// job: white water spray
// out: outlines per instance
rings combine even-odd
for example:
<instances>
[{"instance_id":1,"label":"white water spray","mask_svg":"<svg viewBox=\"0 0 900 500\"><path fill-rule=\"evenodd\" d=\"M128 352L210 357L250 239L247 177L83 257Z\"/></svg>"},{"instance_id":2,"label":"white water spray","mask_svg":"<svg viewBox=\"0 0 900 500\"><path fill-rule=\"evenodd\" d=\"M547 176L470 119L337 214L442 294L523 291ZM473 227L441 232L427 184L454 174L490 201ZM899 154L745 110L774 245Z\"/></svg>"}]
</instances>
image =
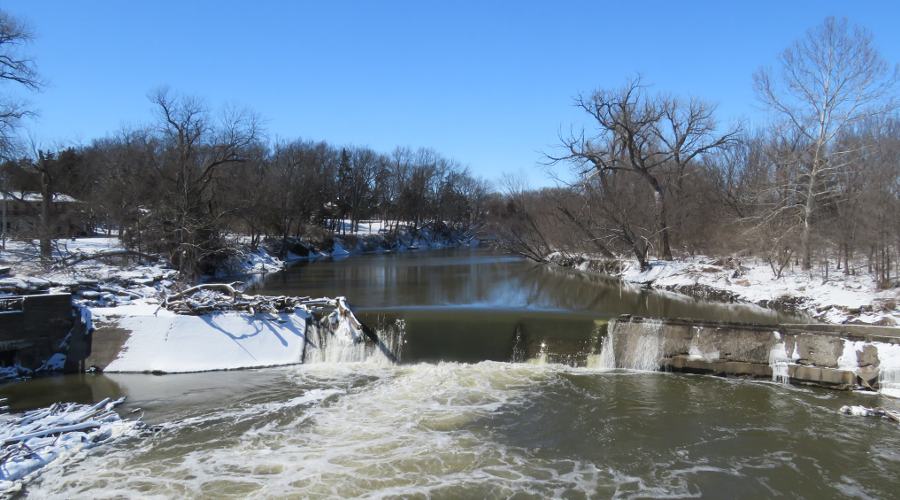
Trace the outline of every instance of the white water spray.
<instances>
[{"instance_id":1,"label":"white water spray","mask_svg":"<svg viewBox=\"0 0 900 500\"><path fill-rule=\"evenodd\" d=\"M587 367L592 369L607 370L614 370L616 367L613 341L613 337L612 333L608 333L603 338L601 346L601 350L599 355L589 355L587 362ZM609 332L611 332L613 327L613 320L609 324Z\"/></svg>"},{"instance_id":2,"label":"white water spray","mask_svg":"<svg viewBox=\"0 0 900 500\"><path fill-rule=\"evenodd\" d=\"M632 322L620 323L614 320L609 321L608 333L603 341L599 358L594 359L595 366L588 366L602 369L609 369L620 368L639 371L657 371L660 366L662 354L660 346L661 342L660 334L663 324L660 320L645 320L638 322ZM621 359L616 359L614 346L615 342L621 342Z\"/></svg>"},{"instance_id":3,"label":"white water spray","mask_svg":"<svg viewBox=\"0 0 900 500\"><path fill-rule=\"evenodd\" d=\"M405 334L405 321L399 319L376 332L377 342L368 338L355 319L338 315L332 315L323 320L322 324L310 326L303 359L304 363L336 363L369 362L387 365L399 361Z\"/></svg>"},{"instance_id":4,"label":"white water spray","mask_svg":"<svg viewBox=\"0 0 900 500\"><path fill-rule=\"evenodd\" d=\"M879 362L879 375L878 382L879 392L884 395L895 398L900 398L900 345L881 342L873 342L877 350Z\"/></svg>"}]
</instances>

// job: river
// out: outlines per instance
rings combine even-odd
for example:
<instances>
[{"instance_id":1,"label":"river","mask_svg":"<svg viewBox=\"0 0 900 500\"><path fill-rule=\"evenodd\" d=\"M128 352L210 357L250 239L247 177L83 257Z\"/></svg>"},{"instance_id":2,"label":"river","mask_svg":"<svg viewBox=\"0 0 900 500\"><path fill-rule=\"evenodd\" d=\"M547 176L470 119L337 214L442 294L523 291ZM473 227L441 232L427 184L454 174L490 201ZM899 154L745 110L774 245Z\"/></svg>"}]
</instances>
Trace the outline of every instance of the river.
<instances>
[{"instance_id":1,"label":"river","mask_svg":"<svg viewBox=\"0 0 900 500\"><path fill-rule=\"evenodd\" d=\"M893 400L879 396L782 385L769 382L647 372L601 371L585 368L581 358L591 352L598 325L620 314L696 317L763 322L778 321L776 314L750 307L718 305L625 288L576 273L547 268L485 250L456 250L362 257L301 265L267 279L258 290L270 294L347 295L362 318L373 325L403 324L402 362L323 363L271 369L161 376L122 374L53 377L0 387L0 395L10 398L15 410L66 400L89 402L108 396L128 395L123 414L138 410L156 432L91 450L86 456L46 470L23 491L33 498L110 497L242 497L627 498L670 497L753 498L783 496L813 498L852 497L894 498L900 486L900 429L889 421L838 415L841 405L898 406ZM559 337L577 347L569 357L538 356L533 348L515 364L516 339L523 335L535 346Z\"/></svg>"}]
</instances>

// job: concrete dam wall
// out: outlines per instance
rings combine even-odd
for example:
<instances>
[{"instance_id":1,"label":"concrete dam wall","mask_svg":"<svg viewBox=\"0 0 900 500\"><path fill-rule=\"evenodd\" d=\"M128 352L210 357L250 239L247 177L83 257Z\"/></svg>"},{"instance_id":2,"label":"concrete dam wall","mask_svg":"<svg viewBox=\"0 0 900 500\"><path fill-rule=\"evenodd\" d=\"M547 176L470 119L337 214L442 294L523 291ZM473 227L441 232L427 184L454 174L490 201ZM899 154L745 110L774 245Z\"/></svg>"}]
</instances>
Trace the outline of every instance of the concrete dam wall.
<instances>
[{"instance_id":1,"label":"concrete dam wall","mask_svg":"<svg viewBox=\"0 0 900 500\"><path fill-rule=\"evenodd\" d=\"M599 355L592 360L593 367L673 371L773 379L780 382L823 386L837 389L868 388L894 395L900 395L900 329L846 325L760 325L694 321L681 319L661 320L624 316L611 321Z\"/></svg>"}]
</instances>

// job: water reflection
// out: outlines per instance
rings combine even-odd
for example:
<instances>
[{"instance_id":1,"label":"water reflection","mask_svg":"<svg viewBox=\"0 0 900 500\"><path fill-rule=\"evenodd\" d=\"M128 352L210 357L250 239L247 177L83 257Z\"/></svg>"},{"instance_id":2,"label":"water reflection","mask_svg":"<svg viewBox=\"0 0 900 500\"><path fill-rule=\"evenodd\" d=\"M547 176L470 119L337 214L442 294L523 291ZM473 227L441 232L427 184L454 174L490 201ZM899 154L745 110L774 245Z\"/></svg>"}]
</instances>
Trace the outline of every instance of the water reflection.
<instances>
[{"instance_id":1,"label":"water reflection","mask_svg":"<svg viewBox=\"0 0 900 500\"><path fill-rule=\"evenodd\" d=\"M608 317L624 314L663 317L682 317L702 319L774 323L786 319L798 319L749 305L730 305L700 301L674 294L653 292L619 284L593 275L536 264L521 258L486 249L455 249L438 251L362 256L336 262L302 263L286 271L267 278L259 288L260 293L321 296L346 295L357 308L380 310L391 308L466 306L472 308L589 312Z\"/></svg>"}]
</instances>

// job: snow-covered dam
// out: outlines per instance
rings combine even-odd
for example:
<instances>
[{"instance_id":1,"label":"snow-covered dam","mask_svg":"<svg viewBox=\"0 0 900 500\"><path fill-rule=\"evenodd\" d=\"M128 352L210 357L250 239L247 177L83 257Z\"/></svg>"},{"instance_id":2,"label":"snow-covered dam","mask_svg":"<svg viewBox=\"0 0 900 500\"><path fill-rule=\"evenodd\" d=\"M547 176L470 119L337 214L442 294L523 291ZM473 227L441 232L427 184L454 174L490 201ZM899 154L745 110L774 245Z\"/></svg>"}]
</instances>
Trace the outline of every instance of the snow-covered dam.
<instances>
[{"instance_id":1,"label":"snow-covered dam","mask_svg":"<svg viewBox=\"0 0 900 500\"><path fill-rule=\"evenodd\" d=\"M892 381L892 340L877 332L851 337L782 326L804 320L748 306L712 304L607 284L573 273L561 273L505 256L477 250L369 257L301 266L271 277L255 292L274 295L348 296L355 315L379 339L380 345L347 321L314 330L305 319L271 317L263 324L223 317L188 325L157 325L169 341L194 327L223 342L213 358L263 360L263 353L291 349L292 364L270 368L156 375L111 372L38 379L0 387L14 411L40 407L62 399L85 404L127 397L116 410L126 419L142 414L147 431L130 433L50 466L22 486L25 497L281 498L412 497L462 498L713 497L890 497L896 493L900 428L889 420L840 415L845 405L898 409L898 400L883 393ZM883 392L836 390L802 384L803 372L817 368L852 373L855 385L864 379ZM672 371L723 374L730 366L744 366L754 377L713 377ZM195 343L177 350L212 351L213 346Z\"/></svg>"}]
</instances>

